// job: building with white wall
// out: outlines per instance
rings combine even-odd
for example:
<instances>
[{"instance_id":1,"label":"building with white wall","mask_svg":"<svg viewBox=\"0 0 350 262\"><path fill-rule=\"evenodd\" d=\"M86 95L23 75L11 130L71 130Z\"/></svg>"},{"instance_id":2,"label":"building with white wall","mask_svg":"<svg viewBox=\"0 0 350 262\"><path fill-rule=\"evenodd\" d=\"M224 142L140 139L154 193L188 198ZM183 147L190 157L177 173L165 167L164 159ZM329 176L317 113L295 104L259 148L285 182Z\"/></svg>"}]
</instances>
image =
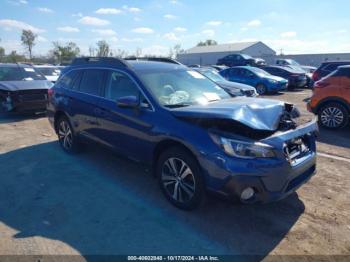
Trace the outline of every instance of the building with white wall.
<instances>
[{"instance_id":1,"label":"building with white wall","mask_svg":"<svg viewBox=\"0 0 350 262\"><path fill-rule=\"evenodd\" d=\"M186 65L198 64L201 65L209 65L216 64L217 60L227 55L234 53L240 53L250 55L250 56L262 58L268 60L273 60L276 55L276 52L268 46L259 40L258 42L241 42L225 44L221 44L209 46L198 46L191 48L187 50L183 53L178 55L177 60Z\"/></svg>"}]
</instances>

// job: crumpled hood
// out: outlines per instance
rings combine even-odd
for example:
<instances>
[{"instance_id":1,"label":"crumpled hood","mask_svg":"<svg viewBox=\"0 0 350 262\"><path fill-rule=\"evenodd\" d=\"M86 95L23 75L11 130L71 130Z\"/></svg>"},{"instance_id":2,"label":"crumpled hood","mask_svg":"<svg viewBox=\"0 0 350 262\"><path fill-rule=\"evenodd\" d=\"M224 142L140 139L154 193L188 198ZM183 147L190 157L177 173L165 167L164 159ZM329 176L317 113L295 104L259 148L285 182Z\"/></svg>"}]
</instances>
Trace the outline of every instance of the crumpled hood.
<instances>
[{"instance_id":1,"label":"crumpled hood","mask_svg":"<svg viewBox=\"0 0 350 262\"><path fill-rule=\"evenodd\" d=\"M216 119L233 120L238 122L253 129L267 131L274 131L278 128L282 114L284 113L285 107L285 103L281 101L259 98L237 97L235 98L222 100L210 103L207 105L200 105L190 106L172 109L172 112L176 117L198 119Z\"/></svg>"},{"instance_id":2,"label":"crumpled hood","mask_svg":"<svg viewBox=\"0 0 350 262\"><path fill-rule=\"evenodd\" d=\"M32 80L30 81L0 81L0 90L11 91L27 90L38 89L47 89L51 88L53 84L50 81L46 80Z\"/></svg>"}]
</instances>

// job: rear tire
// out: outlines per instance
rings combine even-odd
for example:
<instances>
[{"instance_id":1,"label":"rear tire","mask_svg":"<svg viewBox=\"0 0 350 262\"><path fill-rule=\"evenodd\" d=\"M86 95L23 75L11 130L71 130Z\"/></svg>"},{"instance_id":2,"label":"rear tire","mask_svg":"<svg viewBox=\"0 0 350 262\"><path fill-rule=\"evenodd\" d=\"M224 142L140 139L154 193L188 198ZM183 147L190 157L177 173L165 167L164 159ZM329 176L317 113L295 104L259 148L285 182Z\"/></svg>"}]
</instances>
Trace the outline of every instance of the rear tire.
<instances>
[{"instance_id":1,"label":"rear tire","mask_svg":"<svg viewBox=\"0 0 350 262\"><path fill-rule=\"evenodd\" d=\"M267 89L265 85L263 84L259 84L256 86L256 90L259 95L263 95L267 93Z\"/></svg>"},{"instance_id":2,"label":"rear tire","mask_svg":"<svg viewBox=\"0 0 350 262\"><path fill-rule=\"evenodd\" d=\"M180 147L172 147L162 153L157 162L156 172L159 184L164 195L172 204L181 209L188 210L192 210L198 207L203 202L205 195L205 187L200 167L195 158L187 151Z\"/></svg>"},{"instance_id":3,"label":"rear tire","mask_svg":"<svg viewBox=\"0 0 350 262\"><path fill-rule=\"evenodd\" d=\"M78 139L74 133L74 131L70 123L70 122L66 116L61 116L58 120L56 125L57 129L57 133L59 142L63 150L68 153L77 153L80 151L81 147L80 143L79 143Z\"/></svg>"},{"instance_id":4,"label":"rear tire","mask_svg":"<svg viewBox=\"0 0 350 262\"><path fill-rule=\"evenodd\" d=\"M327 128L328 129L339 129L345 127L349 122L349 113L347 109L341 104L336 102L332 102L325 105L321 107L318 113L319 124L323 127Z\"/></svg>"}]
</instances>

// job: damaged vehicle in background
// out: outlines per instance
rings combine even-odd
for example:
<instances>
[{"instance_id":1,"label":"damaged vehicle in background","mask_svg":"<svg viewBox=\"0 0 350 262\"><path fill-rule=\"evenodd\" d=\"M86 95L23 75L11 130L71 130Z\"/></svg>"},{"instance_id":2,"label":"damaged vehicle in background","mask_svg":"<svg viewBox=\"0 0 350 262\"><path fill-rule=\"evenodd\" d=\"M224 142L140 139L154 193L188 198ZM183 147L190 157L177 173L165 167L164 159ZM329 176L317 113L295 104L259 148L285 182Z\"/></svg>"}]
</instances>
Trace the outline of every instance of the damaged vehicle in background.
<instances>
[{"instance_id":1,"label":"damaged vehicle in background","mask_svg":"<svg viewBox=\"0 0 350 262\"><path fill-rule=\"evenodd\" d=\"M49 81L39 72L31 66L26 64L0 64L0 110L5 112L16 111L26 111L37 112L46 110L48 90L53 84Z\"/></svg>"},{"instance_id":2,"label":"damaged vehicle in background","mask_svg":"<svg viewBox=\"0 0 350 262\"><path fill-rule=\"evenodd\" d=\"M100 143L133 160L150 165L166 198L177 207L188 210L198 207L203 201L206 191L211 191L222 194L231 199L237 199L243 203L267 202L281 199L294 192L315 174L316 166L316 155L315 134L318 128L315 119L301 122L298 111L293 105L279 101L259 98L231 97L225 90L199 73L185 66L171 63L146 61L127 61L114 58L80 58L73 61L72 65L65 69L57 83L49 92L48 117L58 136L59 142L63 150L70 153L79 151L81 141L92 141Z\"/></svg>"},{"instance_id":3,"label":"damaged vehicle in background","mask_svg":"<svg viewBox=\"0 0 350 262\"><path fill-rule=\"evenodd\" d=\"M258 95L255 88L251 86L234 82L227 81L227 80L218 73L215 69L208 67L201 67L199 68L192 68L196 71L197 71L209 79L213 81L218 85L221 87L232 96L241 96L254 97L258 96Z\"/></svg>"},{"instance_id":4,"label":"damaged vehicle in background","mask_svg":"<svg viewBox=\"0 0 350 262\"><path fill-rule=\"evenodd\" d=\"M54 83L56 82L59 76L61 71L64 67L59 66L47 65L34 65L35 69L42 73L45 77L48 80Z\"/></svg>"}]
</instances>

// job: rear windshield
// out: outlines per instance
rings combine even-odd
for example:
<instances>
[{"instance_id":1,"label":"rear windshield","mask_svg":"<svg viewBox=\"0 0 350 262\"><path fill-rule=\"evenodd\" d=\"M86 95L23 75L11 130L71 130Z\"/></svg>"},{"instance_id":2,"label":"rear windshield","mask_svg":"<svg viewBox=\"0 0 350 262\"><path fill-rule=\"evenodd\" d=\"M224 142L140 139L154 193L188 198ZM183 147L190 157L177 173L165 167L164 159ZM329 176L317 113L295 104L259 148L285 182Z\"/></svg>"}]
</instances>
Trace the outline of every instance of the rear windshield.
<instances>
[{"instance_id":1,"label":"rear windshield","mask_svg":"<svg viewBox=\"0 0 350 262\"><path fill-rule=\"evenodd\" d=\"M0 81L23 81L42 80L46 80L46 79L42 74L31 67L0 67Z\"/></svg>"}]
</instances>

